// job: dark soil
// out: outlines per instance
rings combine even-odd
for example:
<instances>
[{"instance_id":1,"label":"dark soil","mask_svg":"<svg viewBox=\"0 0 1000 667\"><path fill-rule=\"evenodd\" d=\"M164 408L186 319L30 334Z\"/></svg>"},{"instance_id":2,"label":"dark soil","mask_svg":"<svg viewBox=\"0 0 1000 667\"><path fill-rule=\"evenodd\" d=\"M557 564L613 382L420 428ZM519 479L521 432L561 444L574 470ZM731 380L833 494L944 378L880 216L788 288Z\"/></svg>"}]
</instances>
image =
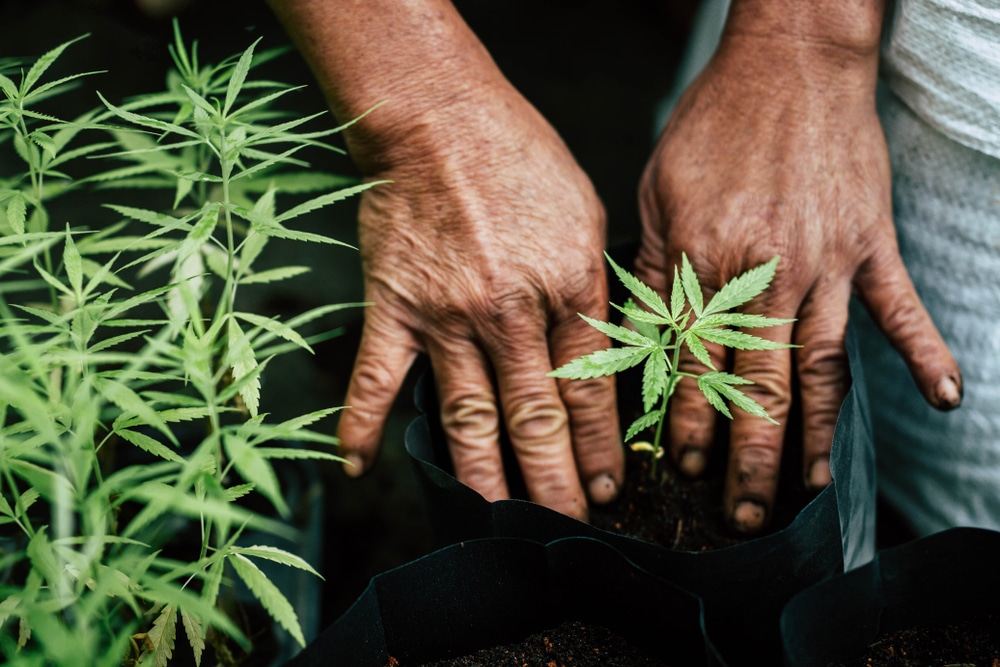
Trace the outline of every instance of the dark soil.
<instances>
[{"instance_id":1,"label":"dark soil","mask_svg":"<svg viewBox=\"0 0 1000 667\"><path fill-rule=\"evenodd\" d=\"M485 649L468 656L425 663L419 667L667 667L667 663L650 657L628 644L625 640L603 627L576 622L567 622L552 630L532 635L520 643ZM385 667L414 667L391 658Z\"/></svg>"},{"instance_id":2,"label":"dark soil","mask_svg":"<svg viewBox=\"0 0 1000 667\"><path fill-rule=\"evenodd\" d=\"M863 656L852 662L836 664L830 667L1000 667L1000 615L988 614L958 623L919 627L885 635L869 647Z\"/></svg>"},{"instance_id":3,"label":"dark soil","mask_svg":"<svg viewBox=\"0 0 1000 667\"><path fill-rule=\"evenodd\" d=\"M657 482L650 477L652 455L648 452L635 452L626 447L626 478L619 497L608 505L590 507L590 522L599 528L653 542L675 550L690 551L704 551L738 544L748 539L729 528L723 513L722 502L728 446L728 420L721 416L716 429L718 436L716 444L710 453L705 473L698 479L688 478L680 472L668 454L657 460ZM764 532L753 537L769 534L788 526L814 495L806 490L801 471L802 459L799 416L793 413L788 420L779 487L772 518ZM627 405L620 405L622 423L626 424L639 415L637 408ZM625 396L637 386L622 374L618 396Z\"/></svg>"}]
</instances>

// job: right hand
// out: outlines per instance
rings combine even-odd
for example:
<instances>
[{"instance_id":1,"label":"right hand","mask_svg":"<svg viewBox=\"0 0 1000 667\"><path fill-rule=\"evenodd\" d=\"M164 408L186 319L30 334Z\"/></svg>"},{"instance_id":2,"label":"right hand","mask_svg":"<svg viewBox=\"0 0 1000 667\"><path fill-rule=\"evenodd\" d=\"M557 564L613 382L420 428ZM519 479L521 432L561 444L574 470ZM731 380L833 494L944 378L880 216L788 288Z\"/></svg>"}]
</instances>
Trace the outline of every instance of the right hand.
<instances>
[{"instance_id":1,"label":"right hand","mask_svg":"<svg viewBox=\"0 0 1000 667\"><path fill-rule=\"evenodd\" d=\"M782 423L793 400L802 400L804 477L807 486L818 490L830 481L829 456L837 414L850 382L844 343L851 292L857 295L908 364L917 385L931 404L944 410L957 406L961 393L960 370L919 299L899 255L892 219L888 154L874 106L875 64L830 44L731 31L707 69L686 92L655 150L642 182L643 239L636 274L664 294L683 250L710 293L737 275L778 255L782 256L773 286L744 310L778 318L797 318L796 323L755 333L802 347L788 352L735 351L728 359L721 349L712 350L714 364L756 382L745 391ZM769 522L778 482L784 429L735 409L731 432L724 505L729 522L740 532L754 534ZM673 397L670 416L671 451L684 472L700 476L714 439L715 414L693 382L682 382ZM695 373L705 370L689 353L681 364ZM797 375L800 396L792 397L793 373Z\"/></svg>"}]
</instances>

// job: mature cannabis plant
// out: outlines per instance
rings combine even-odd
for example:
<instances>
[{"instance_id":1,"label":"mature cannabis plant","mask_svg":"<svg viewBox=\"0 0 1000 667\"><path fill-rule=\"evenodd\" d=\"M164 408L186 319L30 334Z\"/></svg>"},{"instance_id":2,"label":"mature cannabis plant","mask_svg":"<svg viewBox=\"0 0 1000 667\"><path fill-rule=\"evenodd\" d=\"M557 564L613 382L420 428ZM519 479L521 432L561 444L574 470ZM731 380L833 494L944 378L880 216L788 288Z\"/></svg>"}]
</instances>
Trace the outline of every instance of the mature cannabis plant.
<instances>
[{"instance_id":1,"label":"mature cannabis plant","mask_svg":"<svg viewBox=\"0 0 1000 667\"><path fill-rule=\"evenodd\" d=\"M337 150L323 141L342 128L306 131L309 121L274 108L294 87L248 78L253 66L278 54L274 50L255 57L256 42L240 55L216 65L199 65L196 44L189 49L176 26L167 91L101 107L73 120L58 119L39 104L84 81L85 73L44 82L48 69L76 40L59 45L26 68L9 60L0 63L0 435L0 653L10 665L167 665L182 631L198 664L209 645L220 663L230 662L233 644L250 651L247 630L222 609L233 582L239 579L268 613L301 644L305 639L292 605L258 565L265 560L318 574L301 556L265 543L247 545L239 539L249 532L296 538L274 462L289 459L339 459L330 449L336 440L310 427L338 408L317 411L271 424L261 408L261 375L275 356L294 349L307 349L330 334L307 338L299 329L348 304L327 305L283 321L243 309L240 294L255 285L284 280L309 270L305 265L258 269L269 245L278 240L344 246L334 238L293 228L299 217L374 186L312 171L300 156L303 148ZM90 199L113 188L171 191L174 202L160 209L111 204L102 209L107 223L91 229L72 223L51 224L51 202L70 192L86 190ZM86 163L112 166L101 173L73 178L71 167ZM264 496L275 511L250 509L250 493ZM176 549L179 530L194 535L194 550ZM291 206L281 206L288 194L323 192ZM150 288L136 288L157 275L164 276Z\"/></svg>"},{"instance_id":2,"label":"mature cannabis plant","mask_svg":"<svg viewBox=\"0 0 1000 667\"><path fill-rule=\"evenodd\" d=\"M652 474L656 476L656 460L662 456L661 440L669 402L679 382L686 378L693 379L710 404L725 416L733 418L727 401L753 415L773 421L764 408L737 387L753 383L742 377L715 368L705 342L741 350L772 350L793 347L741 331L736 328L762 328L785 324L794 321L731 311L745 304L766 290L774 277L778 261L777 257L730 280L705 304L701 285L685 253L679 270L675 266L669 306L653 289L619 266L608 256L608 261L620 281L645 308L630 300L622 306L611 304L627 318L633 329L580 315L584 320L620 345L580 357L549 373L554 378L584 379L610 375L644 363L641 389L644 413L628 427L625 438L627 442L654 426L653 443L647 447L653 452ZM684 348L709 369L701 373L684 372L679 367L680 354Z\"/></svg>"}]
</instances>

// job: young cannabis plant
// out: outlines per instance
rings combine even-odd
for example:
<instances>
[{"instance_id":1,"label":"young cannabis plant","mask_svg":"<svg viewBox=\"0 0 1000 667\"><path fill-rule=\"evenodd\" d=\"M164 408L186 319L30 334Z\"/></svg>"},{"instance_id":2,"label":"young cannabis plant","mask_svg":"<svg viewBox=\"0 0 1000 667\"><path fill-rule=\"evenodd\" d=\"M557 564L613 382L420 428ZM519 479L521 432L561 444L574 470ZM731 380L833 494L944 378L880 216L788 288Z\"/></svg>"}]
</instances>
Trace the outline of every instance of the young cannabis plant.
<instances>
[{"instance_id":1,"label":"young cannabis plant","mask_svg":"<svg viewBox=\"0 0 1000 667\"><path fill-rule=\"evenodd\" d=\"M300 329L349 304L324 305L283 321L245 307L247 290L303 274L308 266L261 267L272 241L344 246L333 237L294 229L300 217L373 186L314 171L302 157L304 149L337 150L322 141L341 128L303 131L309 120L273 107L294 88L278 82L250 80L256 59L254 46L218 65L199 65L196 45L188 48L176 29L167 91L112 104L67 122L35 106L80 81L80 74L45 82L50 67L73 42L63 43L26 68L0 61L0 662L12 665L167 665L182 634L197 664L210 649L222 665L235 665L254 631L225 610L237 605L234 582L239 581L279 626L300 645L306 641L295 609L261 565L276 564L318 574L304 558L267 540L300 541L279 473L282 461L341 459L331 450L337 439L311 427L339 408L322 409L274 423L261 408L261 377L270 362L289 350L306 350L332 334L305 335ZM72 217L89 213L99 222L50 224L52 198L73 192ZM78 159L99 156L129 162L86 177L72 177ZM114 188L116 193L140 193L142 205L87 206ZM246 502L255 495L269 502L274 512ZM159 272L164 278L142 289Z\"/></svg>"},{"instance_id":2,"label":"young cannabis plant","mask_svg":"<svg viewBox=\"0 0 1000 667\"><path fill-rule=\"evenodd\" d=\"M753 383L737 375L716 369L705 345L706 342L741 350L769 350L786 349L793 346L758 337L736 328L762 328L785 324L794 321L730 311L745 304L766 290L775 275L778 257L730 280L705 304L701 285L685 253L680 270L675 267L669 305L652 289L606 256L618 279L645 308L630 299L622 306L611 304L623 313L634 329L580 315L585 321L621 345L592 353L576 359L548 374L555 378L586 379L610 375L644 363L641 393L645 412L628 427L625 438L627 443L644 431L655 426L651 450L653 455L652 474L656 476L656 460L662 456L661 440L669 402L679 382L686 378L694 380L710 404L727 417L733 418L727 401L753 415L774 422L764 408L737 387ZM682 371L679 367L680 355L685 348L709 370L699 374Z\"/></svg>"}]
</instances>

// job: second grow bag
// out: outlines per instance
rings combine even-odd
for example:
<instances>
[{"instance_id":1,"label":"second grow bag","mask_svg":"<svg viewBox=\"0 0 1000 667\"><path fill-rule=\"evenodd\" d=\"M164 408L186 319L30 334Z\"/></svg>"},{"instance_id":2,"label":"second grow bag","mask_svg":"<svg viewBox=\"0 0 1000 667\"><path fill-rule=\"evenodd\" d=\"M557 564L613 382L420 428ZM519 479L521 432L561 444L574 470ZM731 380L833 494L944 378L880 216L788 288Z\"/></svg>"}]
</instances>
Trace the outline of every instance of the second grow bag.
<instances>
[{"instance_id":1,"label":"second grow bag","mask_svg":"<svg viewBox=\"0 0 1000 667\"><path fill-rule=\"evenodd\" d=\"M790 667L824 667L829 664L855 662L880 635L918 627L963 621L987 613L997 613L1000 609L997 596L1000 591L1000 532L974 528L954 528L881 551L869 564L816 585L795 596L783 611L781 623L786 665Z\"/></svg>"},{"instance_id":2,"label":"second grow bag","mask_svg":"<svg viewBox=\"0 0 1000 667\"><path fill-rule=\"evenodd\" d=\"M699 603L695 597L644 571L603 542L587 538L567 538L546 544L515 538L486 538L451 545L374 577L355 603L286 667L384 667L391 664L407 667L425 662L470 654L478 649L504 645L574 620L603 626L651 656L672 665L701 666L715 650L704 642L698 628Z\"/></svg>"},{"instance_id":3,"label":"second grow bag","mask_svg":"<svg viewBox=\"0 0 1000 667\"><path fill-rule=\"evenodd\" d=\"M440 545L479 537L519 537L545 542L564 537L585 536L605 541L641 567L680 586L703 600L702 631L723 657L714 659L717 665L777 664L782 653L778 620L783 607L793 595L815 583L868 562L874 554L875 479L874 454L867 398L853 340L847 337L853 383L838 417L830 462L833 482L810 502L785 529L733 546L705 552L676 551L650 542L602 530L526 500L515 499L490 502L452 476L452 468L441 423L433 379L426 373L416 387L416 400L423 414L412 422L405 435L406 448L414 464L434 533ZM516 466L507 476L517 475Z\"/></svg>"}]
</instances>

